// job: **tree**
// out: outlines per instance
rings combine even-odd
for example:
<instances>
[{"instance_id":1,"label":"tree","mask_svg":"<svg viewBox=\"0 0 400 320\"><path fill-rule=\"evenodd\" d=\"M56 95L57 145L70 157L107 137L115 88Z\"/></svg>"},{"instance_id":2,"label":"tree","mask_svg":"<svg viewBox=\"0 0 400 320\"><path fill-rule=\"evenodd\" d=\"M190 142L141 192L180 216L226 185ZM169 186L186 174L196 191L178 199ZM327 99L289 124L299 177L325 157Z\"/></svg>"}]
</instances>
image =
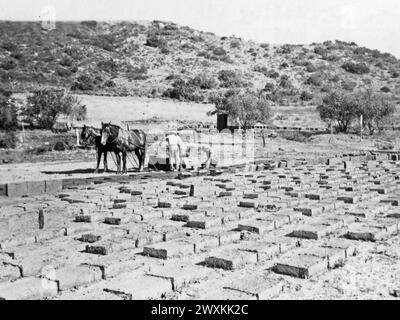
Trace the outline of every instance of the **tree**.
<instances>
[{"instance_id":1,"label":"tree","mask_svg":"<svg viewBox=\"0 0 400 320\"><path fill-rule=\"evenodd\" d=\"M17 115L17 109L14 103L14 101L11 97L11 92L1 89L0 90L0 130L10 131L14 131L18 128Z\"/></svg>"},{"instance_id":2,"label":"tree","mask_svg":"<svg viewBox=\"0 0 400 320\"><path fill-rule=\"evenodd\" d=\"M258 122L265 123L272 115L272 111L270 107L270 104L266 98L261 94L250 91L241 92L234 90L228 90L225 94L212 97L211 101L215 104L216 109L208 114L213 114L221 112L226 112L230 118L238 124L242 128L249 128L253 126Z\"/></svg>"},{"instance_id":3,"label":"tree","mask_svg":"<svg viewBox=\"0 0 400 320\"><path fill-rule=\"evenodd\" d=\"M357 99L349 94L338 91L335 91L330 93L323 98L323 102L317 109L320 115L321 119L329 125L337 125L337 130L340 132L347 132L353 120L357 117L359 108Z\"/></svg>"},{"instance_id":4,"label":"tree","mask_svg":"<svg viewBox=\"0 0 400 320\"><path fill-rule=\"evenodd\" d=\"M57 118L60 114L75 117L77 113L81 119L83 116L82 112L86 114L86 111L82 111L82 109L86 110L79 99L62 90L46 88L37 90L28 96L27 103L23 111L24 114L32 125L36 125L41 128L47 129L51 129L56 122Z\"/></svg>"},{"instance_id":5,"label":"tree","mask_svg":"<svg viewBox=\"0 0 400 320\"><path fill-rule=\"evenodd\" d=\"M363 115L363 122L368 129L371 135L376 129L380 131L382 130L385 123L395 112L395 107L393 103L386 97L382 94L374 93L372 89L369 89L362 91L357 94L358 105L357 116Z\"/></svg>"},{"instance_id":6,"label":"tree","mask_svg":"<svg viewBox=\"0 0 400 320\"><path fill-rule=\"evenodd\" d=\"M86 105L82 105L80 99L76 96L68 94L67 94L64 99L66 104L71 106L71 109L68 115L72 120L82 121L86 120L87 112L87 110Z\"/></svg>"}]
</instances>

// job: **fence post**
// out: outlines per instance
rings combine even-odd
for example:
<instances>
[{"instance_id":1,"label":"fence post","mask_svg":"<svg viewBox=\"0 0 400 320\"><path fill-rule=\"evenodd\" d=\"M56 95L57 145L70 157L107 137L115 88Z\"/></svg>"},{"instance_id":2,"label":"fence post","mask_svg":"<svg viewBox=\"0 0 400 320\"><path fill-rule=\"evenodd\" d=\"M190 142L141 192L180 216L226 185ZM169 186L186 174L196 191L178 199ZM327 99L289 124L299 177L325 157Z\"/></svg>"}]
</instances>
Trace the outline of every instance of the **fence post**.
<instances>
[{"instance_id":1,"label":"fence post","mask_svg":"<svg viewBox=\"0 0 400 320\"><path fill-rule=\"evenodd\" d=\"M75 129L76 133L76 146L80 146L79 131L79 129L77 128Z\"/></svg>"}]
</instances>

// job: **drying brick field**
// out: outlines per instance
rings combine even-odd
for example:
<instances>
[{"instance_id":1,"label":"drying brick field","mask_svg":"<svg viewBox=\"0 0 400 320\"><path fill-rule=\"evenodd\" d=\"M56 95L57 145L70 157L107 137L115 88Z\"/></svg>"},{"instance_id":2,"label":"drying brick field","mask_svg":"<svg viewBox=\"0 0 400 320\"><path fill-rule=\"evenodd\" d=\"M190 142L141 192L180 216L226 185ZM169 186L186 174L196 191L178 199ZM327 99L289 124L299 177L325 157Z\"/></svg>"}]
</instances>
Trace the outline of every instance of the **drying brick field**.
<instances>
[{"instance_id":1,"label":"drying brick field","mask_svg":"<svg viewBox=\"0 0 400 320\"><path fill-rule=\"evenodd\" d=\"M400 294L400 239L399 234L400 164L382 156L372 160L355 156L344 158L335 158L317 165L302 163L282 165L272 161L239 168L235 167L159 175L147 173L123 178L104 177L83 185L66 185L59 192L21 197L0 197L0 298L5 299L366 299L387 299Z\"/></svg>"}]
</instances>

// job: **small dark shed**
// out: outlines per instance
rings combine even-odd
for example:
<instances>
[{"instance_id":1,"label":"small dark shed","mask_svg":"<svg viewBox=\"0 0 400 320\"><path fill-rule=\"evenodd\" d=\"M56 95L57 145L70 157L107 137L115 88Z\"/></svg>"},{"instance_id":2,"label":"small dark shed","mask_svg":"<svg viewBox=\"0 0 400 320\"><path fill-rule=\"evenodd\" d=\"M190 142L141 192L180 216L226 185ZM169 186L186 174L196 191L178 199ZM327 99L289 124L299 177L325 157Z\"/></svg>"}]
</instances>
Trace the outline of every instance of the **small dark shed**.
<instances>
[{"instance_id":1,"label":"small dark shed","mask_svg":"<svg viewBox=\"0 0 400 320\"><path fill-rule=\"evenodd\" d=\"M228 115L225 113L218 113L217 116L217 130L220 131L224 130L224 129L228 128Z\"/></svg>"}]
</instances>

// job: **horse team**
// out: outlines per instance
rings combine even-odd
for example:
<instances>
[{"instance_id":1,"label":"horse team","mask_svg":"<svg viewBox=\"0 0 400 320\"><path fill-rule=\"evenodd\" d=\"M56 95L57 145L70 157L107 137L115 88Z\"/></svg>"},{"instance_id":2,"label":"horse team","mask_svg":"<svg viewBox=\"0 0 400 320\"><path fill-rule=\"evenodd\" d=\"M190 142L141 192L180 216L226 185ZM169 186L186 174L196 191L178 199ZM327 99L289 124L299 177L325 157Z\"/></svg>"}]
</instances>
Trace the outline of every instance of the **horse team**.
<instances>
[{"instance_id":1,"label":"horse team","mask_svg":"<svg viewBox=\"0 0 400 320\"><path fill-rule=\"evenodd\" d=\"M99 173L99 167L102 155L103 155L104 171L108 173L107 157L107 153L111 152L115 154L117 167L117 174L121 173L121 153L122 155L122 173L127 173L126 161L128 152L134 152L138 158L139 164L139 171L143 171L146 153L146 134L141 130L126 130L116 125L109 123L102 123L102 128L100 129L84 125L83 129L80 136L81 140L84 144L94 144L97 150L97 165L94 173Z\"/></svg>"},{"instance_id":2,"label":"horse team","mask_svg":"<svg viewBox=\"0 0 400 320\"><path fill-rule=\"evenodd\" d=\"M84 144L94 144L97 150L97 165L94 173L99 173L99 167L102 155L103 157L104 171L109 172L107 161L107 153L110 152L115 154L117 169L117 174L121 173L127 173L127 168L126 164L128 153L134 152L138 159L139 171L143 171L145 162L146 152L146 146L147 138L145 133L141 130L133 129L135 130L123 129L116 125L109 123L102 123L101 129L96 128L84 125L80 137L80 141ZM160 147L165 141L168 145L169 155L169 164L171 172L177 170L182 171L183 163L182 157L189 155L191 150L195 150L197 154L204 152L208 158L204 164L205 168L209 168L211 163L213 152L211 147L205 144L193 143L184 143L178 134L178 132L174 125L170 125L166 136L158 144ZM122 171L121 168L121 158L122 160Z\"/></svg>"}]
</instances>

